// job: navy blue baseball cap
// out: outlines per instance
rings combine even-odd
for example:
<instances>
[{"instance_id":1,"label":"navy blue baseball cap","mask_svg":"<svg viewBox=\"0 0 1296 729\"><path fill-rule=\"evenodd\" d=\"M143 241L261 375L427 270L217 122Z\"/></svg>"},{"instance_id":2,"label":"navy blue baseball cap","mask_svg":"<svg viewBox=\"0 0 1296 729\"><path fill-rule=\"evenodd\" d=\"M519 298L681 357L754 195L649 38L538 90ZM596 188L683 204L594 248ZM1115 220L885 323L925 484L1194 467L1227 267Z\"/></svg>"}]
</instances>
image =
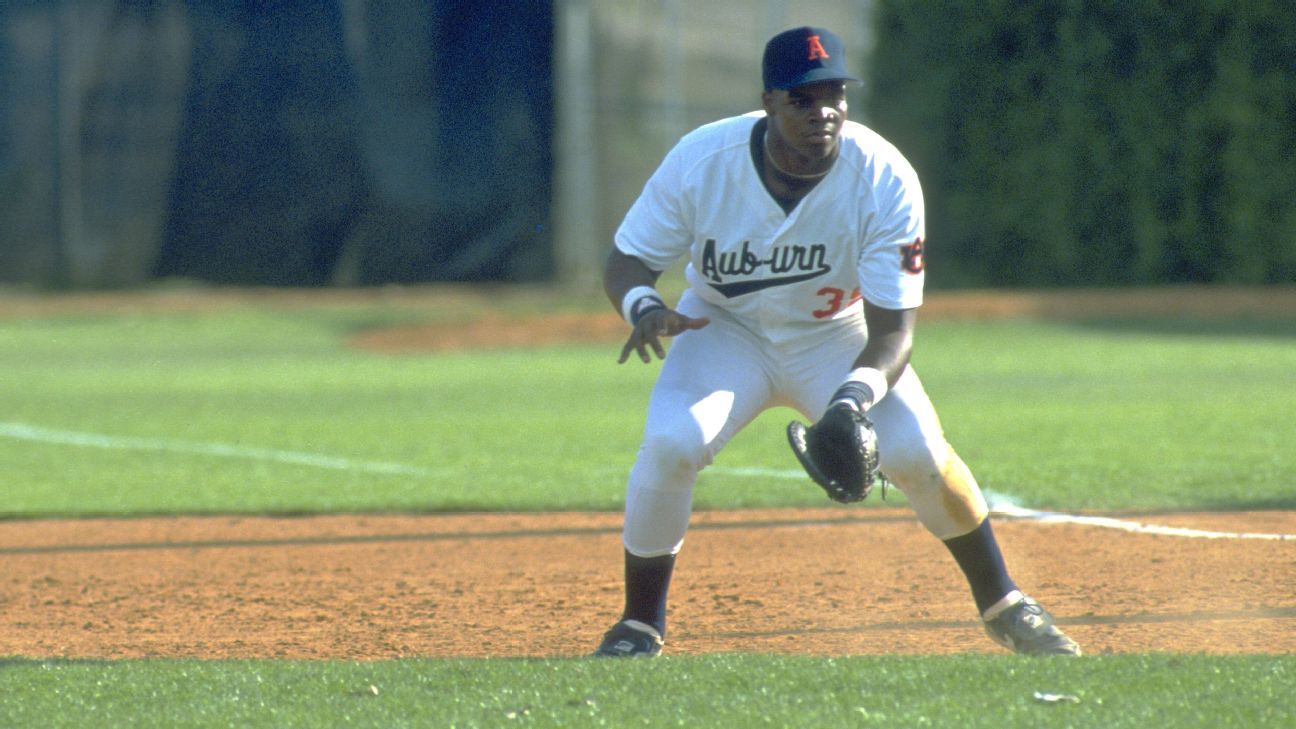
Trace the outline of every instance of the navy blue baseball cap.
<instances>
[{"instance_id":1,"label":"navy blue baseball cap","mask_svg":"<svg viewBox=\"0 0 1296 729\"><path fill-rule=\"evenodd\" d=\"M830 80L839 80L857 83L863 82L847 71L845 46L839 36L824 28L806 26L783 31L769 40L765 48L763 59L763 81L766 89L789 89L806 84Z\"/></svg>"}]
</instances>

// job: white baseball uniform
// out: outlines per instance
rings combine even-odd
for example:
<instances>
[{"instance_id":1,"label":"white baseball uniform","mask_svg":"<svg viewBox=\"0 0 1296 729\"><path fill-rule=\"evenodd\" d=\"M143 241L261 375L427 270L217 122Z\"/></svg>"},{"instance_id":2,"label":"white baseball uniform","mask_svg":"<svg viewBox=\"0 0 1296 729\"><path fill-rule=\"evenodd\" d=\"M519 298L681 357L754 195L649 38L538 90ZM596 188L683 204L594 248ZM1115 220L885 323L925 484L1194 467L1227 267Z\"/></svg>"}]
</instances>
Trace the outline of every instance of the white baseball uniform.
<instances>
[{"instance_id":1,"label":"white baseball uniform","mask_svg":"<svg viewBox=\"0 0 1296 729\"><path fill-rule=\"evenodd\" d=\"M675 337L649 402L644 439L628 483L624 543L630 553L647 557L677 552L682 543L691 510L693 482L728 440L766 408L792 406L812 421L818 418L868 340L860 297L881 308L908 309L922 304L924 207L917 175L897 149L867 127L847 120L841 133L839 155L828 174L788 213L765 188L751 152L764 126L762 111L710 123L685 136L667 155L625 217L614 238L618 250L662 271L687 254L686 278L690 286L675 308L691 317L710 317L710 325ZM955 523L940 505L939 488L951 454L930 401L911 367L868 414L877 429L882 470L908 497L922 523L942 540L977 526Z\"/></svg>"}]
</instances>

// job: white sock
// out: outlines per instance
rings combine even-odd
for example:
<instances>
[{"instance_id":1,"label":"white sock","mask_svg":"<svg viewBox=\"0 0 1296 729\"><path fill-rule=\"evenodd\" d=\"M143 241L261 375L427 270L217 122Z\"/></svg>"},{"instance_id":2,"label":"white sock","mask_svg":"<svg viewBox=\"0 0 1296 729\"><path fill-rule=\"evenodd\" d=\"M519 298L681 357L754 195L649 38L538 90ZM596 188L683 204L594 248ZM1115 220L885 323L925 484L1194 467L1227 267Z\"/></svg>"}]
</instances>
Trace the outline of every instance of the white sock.
<instances>
[{"instance_id":1,"label":"white sock","mask_svg":"<svg viewBox=\"0 0 1296 729\"><path fill-rule=\"evenodd\" d=\"M648 633L659 640L663 639L660 632L653 626L637 620L628 619L623 621L624 624L637 630Z\"/></svg>"},{"instance_id":2,"label":"white sock","mask_svg":"<svg viewBox=\"0 0 1296 729\"><path fill-rule=\"evenodd\" d=\"M987 621L992 620L1007 609L1015 605L1023 600L1026 596L1019 590L1013 590L985 611L982 615L982 620Z\"/></svg>"}]
</instances>

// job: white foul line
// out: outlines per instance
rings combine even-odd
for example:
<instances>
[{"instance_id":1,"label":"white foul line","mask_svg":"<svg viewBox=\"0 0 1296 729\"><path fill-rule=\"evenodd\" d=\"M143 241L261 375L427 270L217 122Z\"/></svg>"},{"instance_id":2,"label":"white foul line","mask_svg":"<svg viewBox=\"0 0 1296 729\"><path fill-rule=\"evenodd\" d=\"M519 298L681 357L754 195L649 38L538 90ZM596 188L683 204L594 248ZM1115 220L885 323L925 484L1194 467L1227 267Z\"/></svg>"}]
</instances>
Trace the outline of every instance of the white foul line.
<instances>
[{"instance_id":1,"label":"white foul line","mask_svg":"<svg viewBox=\"0 0 1296 729\"><path fill-rule=\"evenodd\" d=\"M705 473L718 473L728 476L774 478L784 480L808 480L807 474L802 470L764 468L758 467L740 467L710 466Z\"/></svg>"},{"instance_id":2,"label":"white foul line","mask_svg":"<svg viewBox=\"0 0 1296 729\"><path fill-rule=\"evenodd\" d=\"M1280 534L1216 531L1148 524L1107 517L1090 516L1035 510L1016 505L1007 497L987 491L985 495L990 504L990 510L993 515L1052 524L1068 523L1138 533L1192 538L1265 540L1278 541L1296 541L1296 534ZM784 479L809 479L803 471L790 469L712 467L710 470L732 476L748 476Z\"/></svg>"},{"instance_id":3,"label":"white foul line","mask_svg":"<svg viewBox=\"0 0 1296 729\"><path fill-rule=\"evenodd\" d=\"M0 437L44 443L98 448L102 449L169 452L252 460L269 461L343 471L356 471L389 475L432 476L431 470L395 463L363 461L312 453L248 447L218 443L108 435L51 429L14 422L0 422Z\"/></svg>"},{"instance_id":4,"label":"white foul line","mask_svg":"<svg viewBox=\"0 0 1296 729\"><path fill-rule=\"evenodd\" d=\"M0 422L0 437L36 442L118 450L158 451L277 462L335 470L424 477L434 475L431 470L397 463L362 461L312 453L248 447L219 443L109 435L52 429L15 422ZM991 513L998 516L1048 523L1069 523L1130 532L1194 538L1296 541L1296 535L1240 532L1225 532L1147 524L1106 517L1087 516L1035 510L1018 506L1002 495L987 492ZM807 478L802 471L788 469L711 467L711 471L729 475L800 479Z\"/></svg>"},{"instance_id":5,"label":"white foul line","mask_svg":"<svg viewBox=\"0 0 1296 729\"><path fill-rule=\"evenodd\" d=\"M991 510L992 514L1011 518L1026 519L1043 523L1068 523L1112 529L1135 533L1210 539L1237 539L1291 541L1296 541L1296 534L1282 534L1239 532L1226 532L1166 526L1128 521L1108 517L1086 516L1033 510L1008 504L995 504Z\"/></svg>"}]
</instances>

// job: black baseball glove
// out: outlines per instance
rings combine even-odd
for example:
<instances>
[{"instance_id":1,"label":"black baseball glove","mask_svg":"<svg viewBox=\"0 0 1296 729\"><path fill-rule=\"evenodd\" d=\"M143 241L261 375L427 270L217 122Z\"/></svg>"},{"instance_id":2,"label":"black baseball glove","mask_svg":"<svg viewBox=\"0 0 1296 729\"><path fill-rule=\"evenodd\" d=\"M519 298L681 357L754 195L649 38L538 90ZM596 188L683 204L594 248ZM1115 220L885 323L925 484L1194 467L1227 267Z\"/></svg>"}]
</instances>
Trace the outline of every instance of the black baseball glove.
<instances>
[{"instance_id":1,"label":"black baseball glove","mask_svg":"<svg viewBox=\"0 0 1296 729\"><path fill-rule=\"evenodd\" d=\"M844 503L863 501L880 478L878 448L873 425L863 413L841 402L830 407L819 421L808 428L799 421L792 421L787 428L788 438L793 451L810 477L823 488L833 500Z\"/></svg>"}]
</instances>

